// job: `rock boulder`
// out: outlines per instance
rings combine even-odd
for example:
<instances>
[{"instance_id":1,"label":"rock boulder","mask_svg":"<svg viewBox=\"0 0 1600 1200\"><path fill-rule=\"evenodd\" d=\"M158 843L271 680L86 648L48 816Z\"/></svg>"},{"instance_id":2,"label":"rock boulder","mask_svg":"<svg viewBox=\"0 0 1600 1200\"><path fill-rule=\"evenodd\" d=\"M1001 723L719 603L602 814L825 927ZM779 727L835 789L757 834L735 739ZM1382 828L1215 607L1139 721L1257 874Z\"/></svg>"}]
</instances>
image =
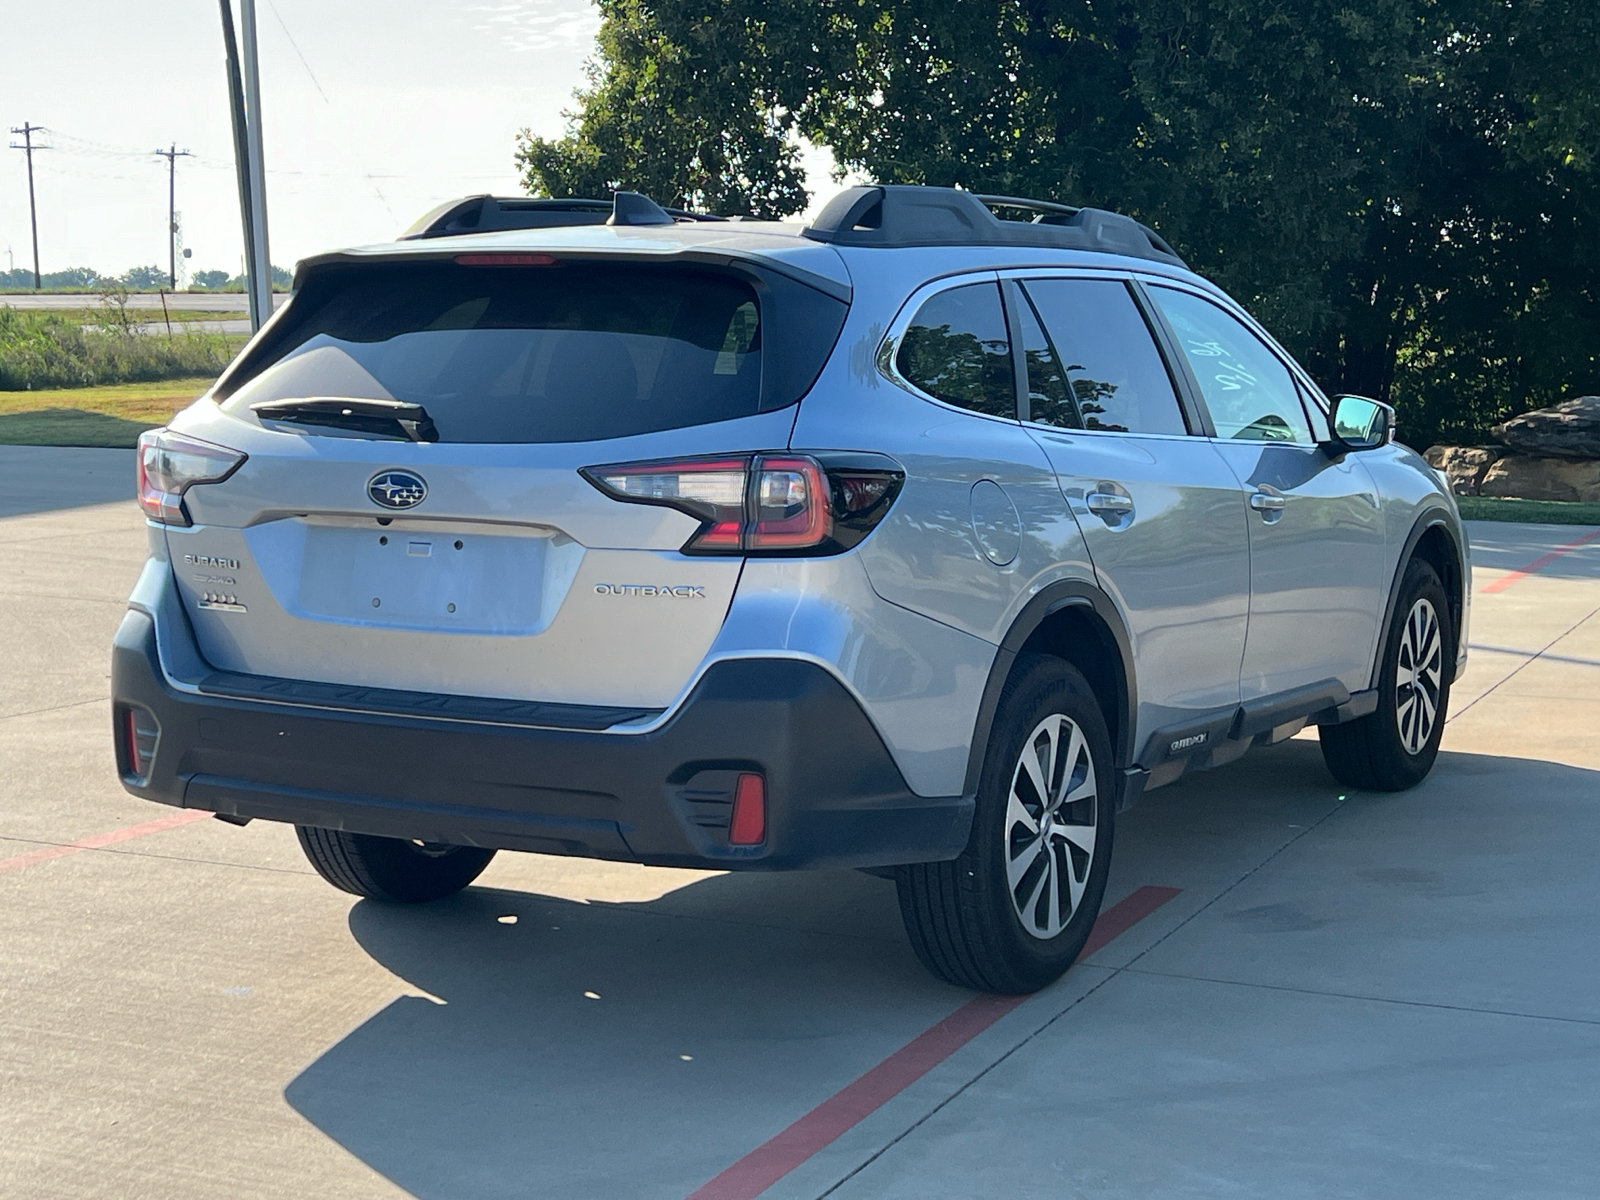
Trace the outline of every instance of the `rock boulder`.
<instances>
[{"instance_id":1,"label":"rock boulder","mask_svg":"<svg viewBox=\"0 0 1600 1200\"><path fill-rule=\"evenodd\" d=\"M1516 455L1506 455L1490 464L1481 478L1478 495L1551 501L1600 501L1600 460Z\"/></svg>"},{"instance_id":2,"label":"rock boulder","mask_svg":"<svg viewBox=\"0 0 1600 1200\"><path fill-rule=\"evenodd\" d=\"M1447 477L1455 495L1477 496L1485 474L1495 462L1506 455L1507 451L1500 447L1471 447L1433 446L1423 454L1428 463Z\"/></svg>"},{"instance_id":3,"label":"rock boulder","mask_svg":"<svg viewBox=\"0 0 1600 1200\"><path fill-rule=\"evenodd\" d=\"M1490 430L1498 441L1522 454L1571 459L1600 460L1600 396L1586 396L1515 417Z\"/></svg>"}]
</instances>

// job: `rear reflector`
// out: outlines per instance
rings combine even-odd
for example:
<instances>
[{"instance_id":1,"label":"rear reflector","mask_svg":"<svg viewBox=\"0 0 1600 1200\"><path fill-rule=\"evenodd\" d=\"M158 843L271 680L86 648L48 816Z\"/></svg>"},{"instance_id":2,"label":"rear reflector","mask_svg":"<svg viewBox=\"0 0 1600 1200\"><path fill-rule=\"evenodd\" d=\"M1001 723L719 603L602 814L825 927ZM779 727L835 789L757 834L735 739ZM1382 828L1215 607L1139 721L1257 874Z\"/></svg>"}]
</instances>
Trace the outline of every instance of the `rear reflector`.
<instances>
[{"instance_id":1,"label":"rear reflector","mask_svg":"<svg viewBox=\"0 0 1600 1200\"><path fill-rule=\"evenodd\" d=\"M137 724L134 710L130 708L123 711L123 736L125 744L128 774L138 776L144 774L139 745Z\"/></svg>"},{"instance_id":2,"label":"rear reflector","mask_svg":"<svg viewBox=\"0 0 1600 1200\"><path fill-rule=\"evenodd\" d=\"M738 776L729 831L729 844L748 846L761 844L765 837L765 793L763 776L747 772Z\"/></svg>"}]
</instances>

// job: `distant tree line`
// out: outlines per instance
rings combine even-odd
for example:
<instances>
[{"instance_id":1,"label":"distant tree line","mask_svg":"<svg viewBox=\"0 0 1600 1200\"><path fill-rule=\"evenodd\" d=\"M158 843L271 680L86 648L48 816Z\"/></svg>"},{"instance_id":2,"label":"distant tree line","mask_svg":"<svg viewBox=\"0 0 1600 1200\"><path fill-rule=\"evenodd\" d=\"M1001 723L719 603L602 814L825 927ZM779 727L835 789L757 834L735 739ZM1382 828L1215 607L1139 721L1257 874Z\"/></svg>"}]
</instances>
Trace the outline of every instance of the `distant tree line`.
<instances>
[{"instance_id":1,"label":"distant tree line","mask_svg":"<svg viewBox=\"0 0 1600 1200\"><path fill-rule=\"evenodd\" d=\"M132 292L154 292L168 288L169 276L165 268L152 265L135 267L121 275L104 275L90 268L80 267L41 274L43 290L94 292L119 288ZM245 289L243 276L231 276L221 269L195 272L191 277L188 291L241 292ZM31 268L15 268L8 271L0 271L0 290L31 291L35 284ZM287 291L292 282L291 272L275 265L271 270L274 290Z\"/></svg>"},{"instance_id":2,"label":"distant tree line","mask_svg":"<svg viewBox=\"0 0 1600 1200\"><path fill-rule=\"evenodd\" d=\"M1576 393L1600 391L1600 3L1582 0L939 0L598 0L603 18L596 57L564 138L519 137L517 156L532 194L602 196L615 186L724 214L784 217L806 206L796 135L830 147L840 165L882 182L930 183L1118 209L1153 224L1190 262L1246 304L1329 388L1396 401L1409 442L1474 441L1497 419Z\"/></svg>"}]
</instances>

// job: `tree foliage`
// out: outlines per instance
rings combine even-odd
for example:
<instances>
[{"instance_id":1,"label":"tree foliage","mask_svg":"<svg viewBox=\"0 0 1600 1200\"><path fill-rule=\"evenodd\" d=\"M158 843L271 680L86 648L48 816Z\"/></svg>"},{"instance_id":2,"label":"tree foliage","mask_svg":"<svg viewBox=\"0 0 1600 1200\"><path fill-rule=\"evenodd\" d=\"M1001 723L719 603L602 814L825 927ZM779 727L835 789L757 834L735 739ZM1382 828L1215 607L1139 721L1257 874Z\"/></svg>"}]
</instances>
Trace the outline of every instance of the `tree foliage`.
<instances>
[{"instance_id":1,"label":"tree foliage","mask_svg":"<svg viewBox=\"0 0 1600 1200\"><path fill-rule=\"evenodd\" d=\"M531 191L594 195L618 185L732 214L781 215L804 207L792 135L830 146L840 163L884 182L937 183L1114 208L1144 219L1250 308L1330 387L1396 400L1408 440L1471 439L1504 415L1600 386L1600 191L1600 6L1586 0L949 0L604 0L599 54L564 139L522 138L519 153Z\"/></svg>"}]
</instances>

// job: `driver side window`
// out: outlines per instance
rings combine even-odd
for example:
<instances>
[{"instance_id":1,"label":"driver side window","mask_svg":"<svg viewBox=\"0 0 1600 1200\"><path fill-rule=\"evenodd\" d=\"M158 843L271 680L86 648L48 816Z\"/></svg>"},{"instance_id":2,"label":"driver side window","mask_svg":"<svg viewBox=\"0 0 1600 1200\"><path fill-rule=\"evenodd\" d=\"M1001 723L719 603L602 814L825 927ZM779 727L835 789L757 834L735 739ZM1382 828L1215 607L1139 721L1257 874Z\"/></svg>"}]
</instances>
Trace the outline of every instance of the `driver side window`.
<instances>
[{"instance_id":1,"label":"driver side window","mask_svg":"<svg viewBox=\"0 0 1600 1200\"><path fill-rule=\"evenodd\" d=\"M1166 316L1193 371L1220 439L1308 443L1314 441L1295 382L1288 368L1242 323L1218 306L1194 294L1160 285L1148 289Z\"/></svg>"}]
</instances>

